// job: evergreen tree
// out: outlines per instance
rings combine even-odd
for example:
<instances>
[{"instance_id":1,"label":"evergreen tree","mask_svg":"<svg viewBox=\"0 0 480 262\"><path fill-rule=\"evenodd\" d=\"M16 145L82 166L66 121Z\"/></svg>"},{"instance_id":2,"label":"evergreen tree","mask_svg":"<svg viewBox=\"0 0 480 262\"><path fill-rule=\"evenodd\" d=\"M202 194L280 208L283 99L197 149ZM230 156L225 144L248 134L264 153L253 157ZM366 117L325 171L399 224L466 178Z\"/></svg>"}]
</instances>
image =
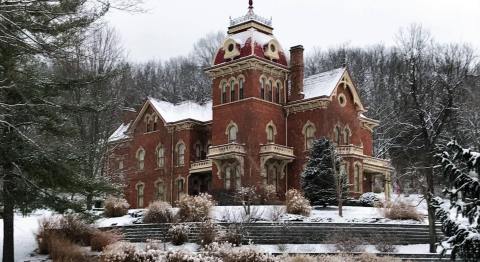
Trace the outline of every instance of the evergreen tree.
<instances>
[{"instance_id":1,"label":"evergreen tree","mask_svg":"<svg viewBox=\"0 0 480 262\"><path fill-rule=\"evenodd\" d=\"M25 211L41 207L52 207L61 211L67 208L79 207L71 203L68 194L81 191L87 181L79 178L74 171L76 167L71 155L64 151L63 145L68 143L68 130L64 129L65 117L62 113L67 106L57 100L63 88L69 87L57 84L48 68L54 59L65 56L71 49L72 43L76 36L87 28L108 10L109 6L107 2L88 2L84 0L32 0L28 1L0 1L0 176L2 180L2 200L4 208L4 231L3 262L14 262L14 209L19 208Z\"/></svg>"},{"instance_id":2,"label":"evergreen tree","mask_svg":"<svg viewBox=\"0 0 480 262\"><path fill-rule=\"evenodd\" d=\"M341 171L340 165L341 159L336 153L334 145L327 138L322 138L313 142L308 161L305 169L301 175L301 182L305 197L309 199L313 205L325 205L336 203L339 199L342 200L346 195L348 188L346 173ZM338 191L337 190L339 184L342 190Z\"/></svg>"},{"instance_id":3,"label":"evergreen tree","mask_svg":"<svg viewBox=\"0 0 480 262\"><path fill-rule=\"evenodd\" d=\"M437 219L442 222L442 230L448 238L447 242L453 250L451 254L453 259L458 255L465 261L480 261L480 183L478 179L480 172L480 153L471 151L460 146L456 141L452 141L447 145L448 149L440 155L444 174L448 178L449 186L443 191L450 199L450 210L444 208L447 204L440 198L435 198L432 205L436 210ZM462 223L451 216L451 210L467 219L468 224ZM445 253L446 249L442 251Z\"/></svg>"}]
</instances>

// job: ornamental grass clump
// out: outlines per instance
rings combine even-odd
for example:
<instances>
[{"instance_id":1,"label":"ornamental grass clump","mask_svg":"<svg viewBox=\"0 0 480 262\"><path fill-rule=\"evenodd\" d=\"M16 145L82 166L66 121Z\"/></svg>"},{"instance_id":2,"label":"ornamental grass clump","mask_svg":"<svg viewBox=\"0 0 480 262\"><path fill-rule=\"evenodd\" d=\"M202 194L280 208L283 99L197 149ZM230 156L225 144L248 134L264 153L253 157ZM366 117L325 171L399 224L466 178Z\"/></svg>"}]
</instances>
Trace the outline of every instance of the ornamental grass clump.
<instances>
[{"instance_id":1,"label":"ornamental grass clump","mask_svg":"<svg viewBox=\"0 0 480 262\"><path fill-rule=\"evenodd\" d=\"M397 201L389 203L387 203L385 207L381 209L382 214L383 212L384 217L389 219L396 220L410 220L423 221L424 218L423 215L418 212L415 206L410 203L401 200L397 200Z\"/></svg>"},{"instance_id":2,"label":"ornamental grass clump","mask_svg":"<svg viewBox=\"0 0 480 262\"><path fill-rule=\"evenodd\" d=\"M123 236L120 232L116 231L102 231L98 230L93 233L93 234L91 238L91 242L90 243L92 252L93 251L101 251L107 246L117 242L121 240Z\"/></svg>"},{"instance_id":3,"label":"ornamental grass clump","mask_svg":"<svg viewBox=\"0 0 480 262\"><path fill-rule=\"evenodd\" d=\"M187 225L181 224L176 224L178 225L174 225L168 230L169 236L170 234L171 241L173 245L181 245L189 240L188 239L189 228Z\"/></svg>"},{"instance_id":4,"label":"ornamental grass clump","mask_svg":"<svg viewBox=\"0 0 480 262\"><path fill-rule=\"evenodd\" d=\"M286 209L287 213L294 214L302 215L305 216L309 216L311 212L311 206L309 200L306 199L303 195L303 194L298 191L294 189L291 189L287 192L286 197Z\"/></svg>"},{"instance_id":5,"label":"ornamental grass clump","mask_svg":"<svg viewBox=\"0 0 480 262\"><path fill-rule=\"evenodd\" d=\"M196 196L186 196L177 202L177 205L179 209L178 213L178 217L181 222L202 222L208 219L211 208L216 204L211 195L204 193Z\"/></svg>"},{"instance_id":6,"label":"ornamental grass clump","mask_svg":"<svg viewBox=\"0 0 480 262\"><path fill-rule=\"evenodd\" d=\"M126 200L122 198L118 198L111 196L110 195L105 201L104 213L105 217L120 217L128 214L128 210L130 206Z\"/></svg>"}]
</instances>

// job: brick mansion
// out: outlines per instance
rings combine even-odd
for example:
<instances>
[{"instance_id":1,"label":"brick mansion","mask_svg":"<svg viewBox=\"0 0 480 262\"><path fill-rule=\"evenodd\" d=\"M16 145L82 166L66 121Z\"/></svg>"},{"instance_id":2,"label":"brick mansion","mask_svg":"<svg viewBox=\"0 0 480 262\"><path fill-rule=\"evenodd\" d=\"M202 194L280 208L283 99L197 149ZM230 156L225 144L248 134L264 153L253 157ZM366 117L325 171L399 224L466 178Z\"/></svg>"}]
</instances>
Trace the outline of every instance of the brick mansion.
<instances>
[{"instance_id":1,"label":"brick mansion","mask_svg":"<svg viewBox=\"0 0 480 262\"><path fill-rule=\"evenodd\" d=\"M302 46L291 47L288 54L274 35L271 21L255 14L251 4L248 13L244 16L230 21L227 36L206 72L211 80L212 101L202 105L188 101L176 105L149 97L138 111L124 111L122 125L109 137L106 170L107 175L125 179L125 197L133 208L143 208L156 199L173 202L187 194L195 195L205 191L217 197L219 192L231 192L243 186L256 186L260 190L267 185L272 185L281 199L289 188L301 189L300 178L314 140L325 136L336 144L337 152L342 158L342 167L348 173L351 195L356 196L379 188L387 194L391 191L390 175L393 170L388 160L373 157L373 129L378 125L378 121L368 118L357 89L346 67L339 68L304 78L304 50Z\"/></svg>"}]
</instances>

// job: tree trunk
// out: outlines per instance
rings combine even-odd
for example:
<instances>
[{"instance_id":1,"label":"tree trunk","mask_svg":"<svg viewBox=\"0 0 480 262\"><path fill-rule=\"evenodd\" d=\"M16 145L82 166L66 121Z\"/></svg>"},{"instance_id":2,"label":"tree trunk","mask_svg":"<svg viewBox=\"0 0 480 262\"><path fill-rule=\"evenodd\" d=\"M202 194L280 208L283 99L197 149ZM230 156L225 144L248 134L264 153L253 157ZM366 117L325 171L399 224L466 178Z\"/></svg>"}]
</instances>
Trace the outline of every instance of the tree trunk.
<instances>
[{"instance_id":1,"label":"tree trunk","mask_svg":"<svg viewBox=\"0 0 480 262\"><path fill-rule=\"evenodd\" d=\"M339 212L339 216L342 217L343 217L343 202L340 198L339 200L338 203Z\"/></svg>"},{"instance_id":2,"label":"tree trunk","mask_svg":"<svg viewBox=\"0 0 480 262\"><path fill-rule=\"evenodd\" d=\"M11 168L5 168L6 173L4 179L3 190L4 208L3 221L4 225L3 246L3 262L14 262L14 199L10 191L13 186L13 178L11 172Z\"/></svg>"},{"instance_id":3,"label":"tree trunk","mask_svg":"<svg viewBox=\"0 0 480 262\"><path fill-rule=\"evenodd\" d=\"M435 225L436 221L435 214L435 208L431 207L432 199L434 195L434 187L433 168L428 168L425 170L426 174L427 188L426 192L425 197L427 201L428 211L429 232L430 246L430 253L436 253L437 238L436 233L436 229Z\"/></svg>"},{"instance_id":4,"label":"tree trunk","mask_svg":"<svg viewBox=\"0 0 480 262\"><path fill-rule=\"evenodd\" d=\"M93 205L93 197L92 193L88 193L88 194L86 198L86 204L87 210L91 210Z\"/></svg>"}]
</instances>

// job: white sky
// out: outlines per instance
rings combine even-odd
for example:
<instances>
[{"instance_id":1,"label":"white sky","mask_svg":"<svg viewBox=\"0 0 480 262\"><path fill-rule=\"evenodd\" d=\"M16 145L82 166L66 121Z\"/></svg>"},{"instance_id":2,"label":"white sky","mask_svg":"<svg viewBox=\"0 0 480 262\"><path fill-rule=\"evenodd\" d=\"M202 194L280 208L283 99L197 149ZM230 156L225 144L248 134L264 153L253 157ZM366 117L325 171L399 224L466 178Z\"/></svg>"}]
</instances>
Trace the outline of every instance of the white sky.
<instances>
[{"instance_id":1,"label":"white sky","mask_svg":"<svg viewBox=\"0 0 480 262\"><path fill-rule=\"evenodd\" d=\"M273 17L274 33L286 51L293 45L302 44L309 51L315 47L322 48L334 47L347 43L351 46L363 46L379 43L393 45L395 35L401 27L406 27L412 23L420 23L431 32L435 39L441 42L467 42L480 51L480 0L307 0L254 0L255 12L264 17ZM246 14L249 0L144 0L144 7L148 12L131 14L112 10L105 18L119 33L123 45L128 52L130 60L139 62L154 59L167 59L174 56L185 55L191 51L194 42L208 33L221 30L226 31L229 24L229 17L238 17Z\"/></svg>"}]
</instances>

